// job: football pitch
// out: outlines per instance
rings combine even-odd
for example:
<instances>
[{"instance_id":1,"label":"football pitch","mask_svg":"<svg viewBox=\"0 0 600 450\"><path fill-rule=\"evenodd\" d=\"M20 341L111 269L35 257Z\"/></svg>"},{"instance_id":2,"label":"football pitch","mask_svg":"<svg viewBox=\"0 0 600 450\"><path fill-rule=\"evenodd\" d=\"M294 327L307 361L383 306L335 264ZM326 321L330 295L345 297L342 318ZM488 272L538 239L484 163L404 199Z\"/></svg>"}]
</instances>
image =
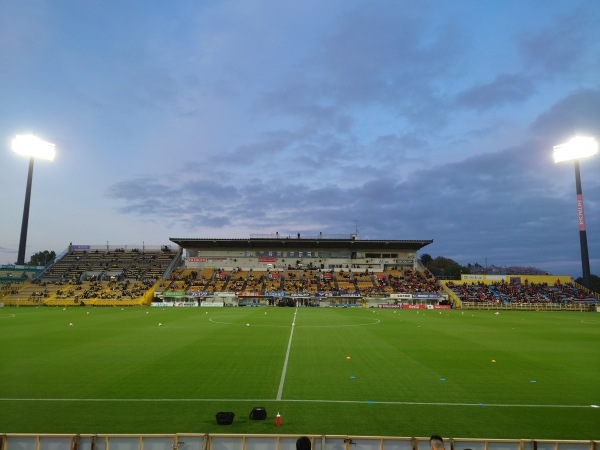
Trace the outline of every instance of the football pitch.
<instances>
[{"instance_id":1,"label":"football pitch","mask_svg":"<svg viewBox=\"0 0 600 450\"><path fill-rule=\"evenodd\" d=\"M362 309L241 307L235 308L113 308L72 307L4 308L0 309L0 433L244 433L412 436L440 435L459 438L562 439L600 439L600 314L565 312L519 312ZM236 416L232 425L216 425L215 414L219 411L233 411ZM249 412L256 406L265 407L269 416L263 421L249 420ZM275 416L281 413L282 427L275 427Z\"/></svg>"}]
</instances>

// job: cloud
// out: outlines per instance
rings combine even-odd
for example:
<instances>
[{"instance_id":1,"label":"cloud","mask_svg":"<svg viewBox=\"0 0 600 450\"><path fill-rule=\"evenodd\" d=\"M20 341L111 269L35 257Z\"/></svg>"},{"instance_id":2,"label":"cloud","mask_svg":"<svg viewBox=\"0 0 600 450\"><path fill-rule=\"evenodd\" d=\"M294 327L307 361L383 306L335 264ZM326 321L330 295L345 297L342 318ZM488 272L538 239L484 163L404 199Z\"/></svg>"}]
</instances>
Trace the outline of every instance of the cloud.
<instances>
[{"instance_id":1,"label":"cloud","mask_svg":"<svg viewBox=\"0 0 600 450\"><path fill-rule=\"evenodd\" d=\"M478 111L482 111L495 108L506 105L518 104L527 101L535 92L535 88L533 82L528 76L520 74L499 74L492 82L476 86L460 92L457 96L457 103L462 106L474 109Z\"/></svg>"},{"instance_id":2,"label":"cloud","mask_svg":"<svg viewBox=\"0 0 600 450\"><path fill-rule=\"evenodd\" d=\"M303 176L302 168L308 168L307 163L285 168L267 165L264 158L277 160L277 152L253 153L263 170L249 177L220 177L218 171L202 172L192 165L173 173L163 174L160 182L142 179L111 185L107 195L124 203L120 210L128 214L162 218L193 233L199 226L278 230L284 234L352 231L356 220L363 238L383 238L434 239L434 244L425 251L457 259L462 263L476 262L488 257L495 264L526 264L546 268L545 264L562 259L567 255L577 259L576 224L572 195L572 174L552 163L548 132L555 129L565 117L572 117L573 123L581 123L584 117L592 124L599 116L600 94L595 89L575 92L558 101L532 123L530 138L514 145L462 159L412 169L402 176L396 175L394 165L403 160L411 163L401 149L412 146L428 152L428 144L416 135L382 135L363 148L364 158L345 159L339 154L329 160L326 150L319 153L320 162L334 164L333 173L346 171L347 182L338 183L334 177ZM590 225L600 226L600 214L592 199L586 211ZM600 183L590 182L587 186L591 199L600 195ZM382 161L368 164L376 153L380 149ZM392 165L394 150L401 153ZM592 251L600 251L594 243Z\"/></svg>"},{"instance_id":3,"label":"cloud","mask_svg":"<svg viewBox=\"0 0 600 450\"><path fill-rule=\"evenodd\" d=\"M561 143L576 134L596 136L600 136L600 88L587 88L585 89L579 89L570 93L538 117L531 125L531 131L537 136L543 137L555 143L553 145Z\"/></svg>"},{"instance_id":4,"label":"cloud","mask_svg":"<svg viewBox=\"0 0 600 450\"><path fill-rule=\"evenodd\" d=\"M431 5L426 2L410 2L410 7L390 8L388 3L358 4L338 16L324 33L318 45L311 49L279 83L265 90L257 104L257 109L267 115L281 115L319 121L325 114L325 126L330 123L343 128L357 123L360 117L385 111L417 123L440 123L444 115L446 101L437 93L436 84L455 71L457 57L464 46L464 38L459 29L448 20L432 20Z\"/></svg>"},{"instance_id":5,"label":"cloud","mask_svg":"<svg viewBox=\"0 0 600 450\"><path fill-rule=\"evenodd\" d=\"M567 74L574 73L583 66L587 65L586 58L593 58L597 61L598 41L597 29L595 25L600 17L595 0L582 3L577 7L567 13L554 18L552 23L546 27L535 31L522 33L518 40L520 52L523 56L526 67L536 72L538 76L547 77L563 76Z\"/></svg>"}]
</instances>

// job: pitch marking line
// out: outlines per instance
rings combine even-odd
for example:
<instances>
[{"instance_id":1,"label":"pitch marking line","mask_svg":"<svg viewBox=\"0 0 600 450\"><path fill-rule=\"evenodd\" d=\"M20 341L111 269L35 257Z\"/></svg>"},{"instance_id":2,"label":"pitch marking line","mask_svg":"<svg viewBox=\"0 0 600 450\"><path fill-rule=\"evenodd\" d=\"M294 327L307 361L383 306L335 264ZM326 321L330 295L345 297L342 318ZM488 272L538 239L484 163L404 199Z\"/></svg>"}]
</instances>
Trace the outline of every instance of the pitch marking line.
<instances>
[{"instance_id":1,"label":"pitch marking line","mask_svg":"<svg viewBox=\"0 0 600 450\"><path fill-rule=\"evenodd\" d=\"M281 400L285 379L289 357L292 342L293 334L295 326L298 307L296 307L293 320L289 339L281 376L280 382L277 395L277 401Z\"/></svg>"},{"instance_id":2,"label":"pitch marking line","mask_svg":"<svg viewBox=\"0 0 600 450\"><path fill-rule=\"evenodd\" d=\"M318 403L361 404L404 405L431 406L466 406L489 407L542 408L598 408L598 405L566 405L544 404L492 404L470 403L427 402L404 402L382 401L337 400L317 400L285 399L280 401L284 402L305 403ZM161 399L135 399L115 398L109 399L95 398L81 399L72 398L0 398L0 401L39 402L125 402L133 403L136 402L155 402L159 403L164 402L217 402L221 403L242 402L268 402L277 401L274 399L174 399L176 398L169 399L165 398Z\"/></svg>"}]
</instances>

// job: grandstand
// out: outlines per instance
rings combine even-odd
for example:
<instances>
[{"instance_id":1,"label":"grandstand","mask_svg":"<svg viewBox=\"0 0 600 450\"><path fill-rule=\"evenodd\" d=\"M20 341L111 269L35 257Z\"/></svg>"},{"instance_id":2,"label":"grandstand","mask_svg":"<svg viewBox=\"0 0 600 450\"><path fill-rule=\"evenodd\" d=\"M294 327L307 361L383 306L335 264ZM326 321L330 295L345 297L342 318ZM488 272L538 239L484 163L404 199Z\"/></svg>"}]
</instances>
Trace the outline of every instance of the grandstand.
<instances>
[{"instance_id":1,"label":"grandstand","mask_svg":"<svg viewBox=\"0 0 600 450\"><path fill-rule=\"evenodd\" d=\"M29 277L22 277L18 282L3 283L4 288L0 292L2 303L7 306L45 305L52 306L68 306L83 305L106 306L111 305L130 306L148 304L155 286L162 278L169 267L175 263L178 254L166 247L142 249L121 247L111 247L87 246L70 246L64 254L46 268L39 268Z\"/></svg>"},{"instance_id":2,"label":"grandstand","mask_svg":"<svg viewBox=\"0 0 600 450\"><path fill-rule=\"evenodd\" d=\"M599 301L599 296L572 282L571 277L559 276L463 275L463 280L438 280L421 265L416 253L433 241L429 240L361 240L354 236L282 236L277 233L272 235L253 235L248 239L170 238L178 250L172 250L170 246L119 247L81 245L72 245L54 262L45 268L3 266L0 300L5 305L33 305L68 306L82 305L109 306L172 305L176 302L184 306L303 305L317 306L412 307L445 307L514 309L532 305L536 307L585 310L593 309Z\"/></svg>"}]
</instances>

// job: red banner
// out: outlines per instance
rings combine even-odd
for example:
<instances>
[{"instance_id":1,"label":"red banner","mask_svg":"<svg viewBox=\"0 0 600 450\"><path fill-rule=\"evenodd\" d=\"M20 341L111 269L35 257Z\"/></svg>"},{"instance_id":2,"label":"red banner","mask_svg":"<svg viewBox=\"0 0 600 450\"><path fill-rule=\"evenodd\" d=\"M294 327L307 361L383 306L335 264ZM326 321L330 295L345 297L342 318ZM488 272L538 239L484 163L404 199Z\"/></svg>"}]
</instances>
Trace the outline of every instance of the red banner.
<instances>
[{"instance_id":1,"label":"red banner","mask_svg":"<svg viewBox=\"0 0 600 450\"><path fill-rule=\"evenodd\" d=\"M276 262L277 260L277 258L258 258L258 262L265 262L269 263Z\"/></svg>"},{"instance_id":2,"label":"red banner","mask_svg":"<svg viewBox=\"0 0 600 450\"><path fill-rule=\"evenodd\" d=\"M426 309L426 305L419 304L417 305L407 305L405 304L401 306L403 307L401 308L406 309Z\"/></svg>"},{"instance_id":3,"label":"red banner","mask_svg":"<svg viewBox=\"0 0 600 450\"><path fill-rule=\"evenodd\" d=\"M581 231L585 231L585 223L584 216L583 203L582 194L577 194L577 200L578 220L579 230Z\"/></svg>"}]
</instances>

